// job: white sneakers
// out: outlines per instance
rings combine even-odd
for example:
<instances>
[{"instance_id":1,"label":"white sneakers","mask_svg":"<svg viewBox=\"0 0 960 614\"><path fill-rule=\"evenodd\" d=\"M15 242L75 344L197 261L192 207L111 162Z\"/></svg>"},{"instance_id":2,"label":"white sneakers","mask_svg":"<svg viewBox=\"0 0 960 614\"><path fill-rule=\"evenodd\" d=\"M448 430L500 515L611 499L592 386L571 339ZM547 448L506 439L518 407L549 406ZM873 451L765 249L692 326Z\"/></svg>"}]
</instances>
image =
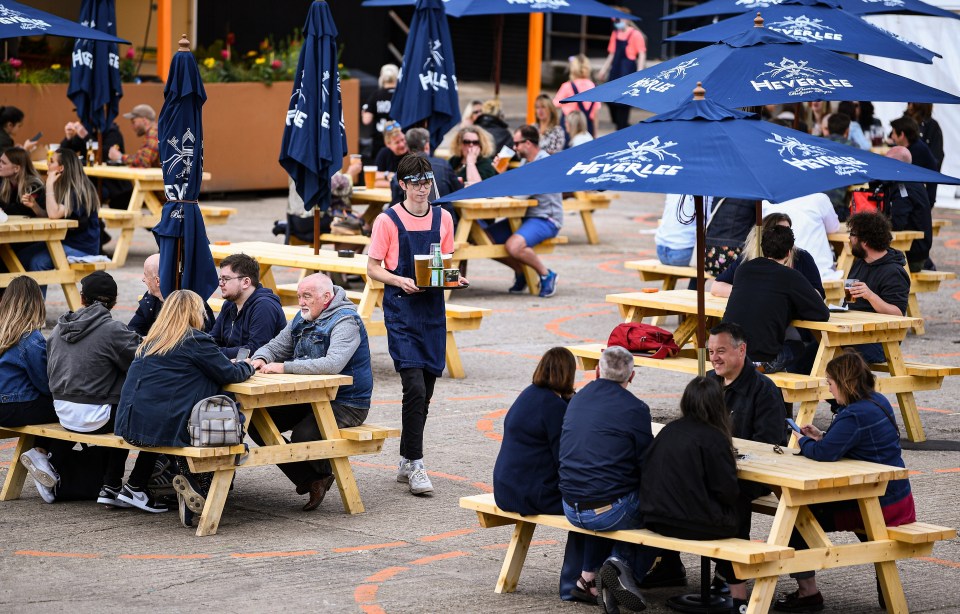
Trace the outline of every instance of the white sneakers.
<instances>
[{"instance_id":1,"label":"white sneakers","mask_svg":"<svg viewBox=\"0 0 960 614\"><path fill-rule=\"evenodd\" d=\"M415 495L432 495L434 489L425 469L422 459L414 460L413 461L402 458L398 467L397 481L402 483L404 482L408 483L411 493Z\"/></svg>"},{"instance_id":2,"label":"white sneakers","mask_svg":"<svg viewBox=\"0 0 960 614\"><path fill-rule=\"evenodd\" d=\"M20 455L20 462L26 469L34 480L39 493L42 499L47 503L53 503L55 499L54 489L59 482L59 476L53 467L49 460L50 454L41 453L36 447Z\"/></svg>"}]
</instances>

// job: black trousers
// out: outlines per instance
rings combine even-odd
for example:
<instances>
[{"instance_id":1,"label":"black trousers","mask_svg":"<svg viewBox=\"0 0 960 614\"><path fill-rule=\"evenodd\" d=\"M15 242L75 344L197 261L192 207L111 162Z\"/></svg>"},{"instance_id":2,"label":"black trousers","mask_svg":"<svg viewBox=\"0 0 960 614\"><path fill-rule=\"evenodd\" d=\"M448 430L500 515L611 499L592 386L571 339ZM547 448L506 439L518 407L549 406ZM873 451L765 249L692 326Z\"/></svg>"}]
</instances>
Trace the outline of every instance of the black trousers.
<instances>
[{"instance_id":1,"label":"black trousers","mask_svg":"<svg viewBox=\"0 0 960 614\"><path fill-rule=\"evenodd\" d=\"M58 417L54 409L52 397L41 395L36 399L29 401L0 403L0 426L17 427L29 425L54 423L58 422Z\"/></svg>"},{"instance_id":2,"label":"black trousers","mask_svg":"<svg viewBox=\"0 0 960 614\"><path fill-rule=\"evenodd\" d=\"M129 453L129 449L108 449L106 467L104 472L102 484L118 490L122 486L126 463ZM157 458L160 454L142 451L138 455L127 481L128 485L141 490L147 487ZM112 404L110 418L107 423L93 431L88 431L89 434L108 434L113 433L116 413L116 406ZM51 461L54 467L57 468L57 461L63 452L72 449L72 445L68 448L61 448L54 452L54 457ZM60 461L62 465L65 459Z\"/></svg>"},{"instance_id":3,"label":"black trousers","mask_svg":"<svg viewBox=\"0 0 960 614\"><path fill-rule=\"evenodd\" d=\"M400 444L400 452L402 457L408 460L419 460L423 458L423 436L430 403L434 390L437 377L422 369L409 368L399 370L402 383L402 428Z\"/></svg>"},{"instance_id":4,"label":"black trousers","mask_svg":"<svg viewBox=\"0 0 960 614\"><path fill-rule=\"evenodd\" d=\"M630 105L615 103L607 103L610 112L611 120L614 124L617 130L622 129L630 125L629 117L631 109Z\"/></svg>"}]
</instances>

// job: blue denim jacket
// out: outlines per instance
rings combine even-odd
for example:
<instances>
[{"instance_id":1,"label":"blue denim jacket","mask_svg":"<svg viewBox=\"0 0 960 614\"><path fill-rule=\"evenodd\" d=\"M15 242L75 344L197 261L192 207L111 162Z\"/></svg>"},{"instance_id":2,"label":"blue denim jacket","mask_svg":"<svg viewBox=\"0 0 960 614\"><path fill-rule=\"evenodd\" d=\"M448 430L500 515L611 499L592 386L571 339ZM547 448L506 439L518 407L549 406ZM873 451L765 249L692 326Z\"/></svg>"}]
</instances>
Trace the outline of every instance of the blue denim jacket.
<instances>
[{"instance_id":1,"label":"blue denim jacket","mask_svg":"<svg viewBox=\"0 0 960 614\"><path fill-rule=\"evenodd\" d=\"M327 317L311 321L304 320L299 313L295 316L290 333L295 343L293 360L300 360L322 358L326 356L330 343L331 331L342 318L351 317L358 323L361 339L360 344L340 374L353 377L353 385L339 387L336 396L336 402L355 408L369 409L372 392L373 382L367 331L355 309L344 308Z\"/></svg>"},{"instance_id":2,"label":"blue denim jacket","mask_svg":"<svg viewBox=\"0 0 960 614\"><path fill-rule=\"evenodd\" d=\"M38 329L21 337L19 342L0 355L0 403L11 403L32 401L42 395L50 395L47 374L47 363L46 340Z\"/></svg>"}]
</instances>

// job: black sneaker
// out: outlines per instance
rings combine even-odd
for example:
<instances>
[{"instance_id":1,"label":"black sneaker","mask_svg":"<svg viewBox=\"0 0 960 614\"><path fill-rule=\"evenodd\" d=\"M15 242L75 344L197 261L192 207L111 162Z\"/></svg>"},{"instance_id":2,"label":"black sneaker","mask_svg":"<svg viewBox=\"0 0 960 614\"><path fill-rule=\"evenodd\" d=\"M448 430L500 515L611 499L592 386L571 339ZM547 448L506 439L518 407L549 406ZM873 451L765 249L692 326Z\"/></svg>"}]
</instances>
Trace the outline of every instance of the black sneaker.
<instances>
[{"instance_id":1,"label":"black sneaker","mask_svg":"<svg viewBox=\"0 0 960 614\"><path fill-rule=\"evenodd\" d=\"M123 488L114 488L104 485L98 494L97 503L105 505L107 509L122 508L130 508L132 505L117 498Z\"/></svg>"},{"instance_id":2,"label":"black sneaker","mask_svg":"<svg viewBox=\"0 0 960 614\"><path fill-rule=\"evenodd\" d=\"M117 501L121 501L144 511L152 513L160 513L170 511L167 506L156 501L147 490L141 490L125 483L117 497Z\"/></svg>"},{"instance_id":3,"label":"black sneaker","mask_svg":"<svg viewBox=\"0 0 960 614\"><path fill-rule=\"evenodd\" d=\"M509 293L514 294L524 294L527 290L527 283L525 278L522 273L515 273L515 279L514 283L508 290Z\"/></svg>"},{"instance_id":4,"label":"black sneaker","mask_svg":"<svg viewBox=\"0 0 960 614\"><path fill-rule=\"evenodd\" d=\"M631 567L625 562L616 557L609 557L604 563L599 572L600 581L598 585L602 605L608 614L612 611L619 612L620 606L635 612L646 610L646 604L635 581Z\"/></svg>"},{"instance_id":5,"label":"black sneaker","mask_svg":"<svg viewBox=\"0 0 960 614\"><path fill-rule=\"evenodd\" d=\"M643 589L684 586L687 584L685 568L678 556L673 560L666 560L674 557L662 557L660 562L645 576L639 586Z\"/></svg>"}]
</instances>

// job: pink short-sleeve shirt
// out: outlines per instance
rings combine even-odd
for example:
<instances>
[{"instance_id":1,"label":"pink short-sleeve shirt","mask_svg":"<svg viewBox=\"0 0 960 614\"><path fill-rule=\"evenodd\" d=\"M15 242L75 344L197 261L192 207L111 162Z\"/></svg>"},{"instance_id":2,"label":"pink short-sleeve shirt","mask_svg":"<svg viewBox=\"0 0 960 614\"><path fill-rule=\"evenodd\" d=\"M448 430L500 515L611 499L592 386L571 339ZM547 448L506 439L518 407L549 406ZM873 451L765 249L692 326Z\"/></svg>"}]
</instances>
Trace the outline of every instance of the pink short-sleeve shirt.
<instances>
[{"instance_id":1,"label":"pink short-sleeve shirt","mask_svg":"<svg viewBox=\"0 0 960 614\"><path fill-rule=\"evenodd\" d=\"M385 213L381 213L374 221L368 253L369 257L376 260L382 260L382 266L386 269L392 271L397 270L399 255L398 228L390 217ZM400 219L405 228L409 231L426 231L430 230L432 219L432 207L425 216L416 217L409 212L399 203L392 208ZM441 209L441 218L440 229L442 254L451 254L454 250L454 230L452 216L446 211Z\"/></svg>"}]
</instances>

